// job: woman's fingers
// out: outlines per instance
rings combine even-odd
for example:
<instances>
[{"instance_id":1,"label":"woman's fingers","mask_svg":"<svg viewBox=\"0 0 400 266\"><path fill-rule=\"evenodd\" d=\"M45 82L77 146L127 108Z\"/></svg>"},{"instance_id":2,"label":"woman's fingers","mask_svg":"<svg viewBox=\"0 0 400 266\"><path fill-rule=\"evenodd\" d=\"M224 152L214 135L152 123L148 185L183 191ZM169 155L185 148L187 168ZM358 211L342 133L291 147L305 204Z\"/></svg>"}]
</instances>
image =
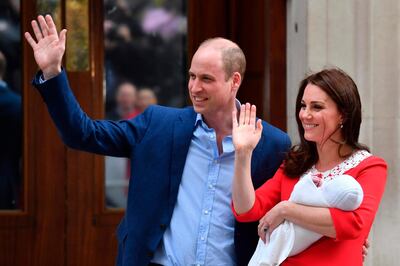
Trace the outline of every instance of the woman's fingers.
<instances>
[{"instance_id":1,"label":"woman's fingers","mask_svg":"<svg viewBox=\"0 0 400 266\"><path fill-rule=\"evenodd\" d=\"M245 105L241 105L240 109L239 120L239 125L244 125L245 123Z\"/></svg>"},{"instance_id":2,"label":"woman's fingers","mask_svg":"<svg viewBox=\"0 0 400 266\"><path fill-rule=\"evenodd\" d=\"M256 106L248 103L241 105L240 109L239 122L238 121L239 126L242 125L254 125L255 127L256 121Z\"/></svg>"},{"instance_id":3,"label":"woman's fingers","mask_svg":"<svg viewBox=\"0 0 400 266\"><path fill-rule=\"evenodd\" d=\"M256 121L256 107L255 105L251 105L250 119L249 123L251 124L249 125L255 125Z\"/></svg>"},{"instance_id":4,"label":"woman's fingers","mask_svg":"<svg viewBox=\"0 0 400 266\"><path fill-rule=\"evenodd\" d=\"M263 128L262 124L262 120L260 119L258 119L257 122L256 126L256 130L257 132L261 132Z\"/></svg>"},{"instance_id":5,"label":"woman's fingers","mask_svg":"<svg viewBox=\"0 0 400 266\"><path fill-rule=\"evenodd\" d=\"M261 239L265 242L265 237L268 232L269 228L269 226L267 222L266 222L264 218L263 218L259 221L258 230L258 234Z\"/></svg>"},{"instance_id":6,"label":"woman's fingers","mask_svg":"<svg viewBox=\"0 0 400 266\"><path fill-rule=\"evenodd\" d=\"M246 103L245 108L245 123L246 125L250 124L251 109L251 105L248 103Z\"/></svg>"},{"instance_id":7,"label":"woman's fingers","mask_svg":"<svg viewBox=\"0 0 400 266\"><path fill-rule=\"evenodd\" d=\"M232 124L235 129L238 125L237 114L236 107L232 112Z\"/></svg>"}]
</instances>

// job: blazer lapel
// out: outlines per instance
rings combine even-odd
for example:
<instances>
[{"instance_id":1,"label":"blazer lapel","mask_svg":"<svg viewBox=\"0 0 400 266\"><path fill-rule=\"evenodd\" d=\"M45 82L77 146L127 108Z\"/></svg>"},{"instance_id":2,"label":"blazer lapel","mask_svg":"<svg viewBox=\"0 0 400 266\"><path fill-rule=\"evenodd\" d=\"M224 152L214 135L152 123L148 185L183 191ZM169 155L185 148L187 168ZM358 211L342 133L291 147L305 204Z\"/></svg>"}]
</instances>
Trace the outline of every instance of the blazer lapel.
<instances>
[{"instance_id":1,"label":"blazer lapel","mask_svg":"<svg viewBox=\"0 0 400 266\"><path fill-rule=\"evenodd\" d=\"M259 160L257 159L261 158L262 154L264 139L265 138L264 134L262 134L259 142L255 149L253 151L251 165L251 174L253 177L255 173L254 173L257 168L258 168Z\"/></svg>"},{"instance_id":2,"label":"blazer lapel","mask_svg":"<svg viewBox=\"0 0 400 266\"><path fill-rule=\"evenodd\" d=\"M195 126L196 114L192 108L185 109L174 123L172 148L171 159L170 182L170 207L173 208L175 204L176 199L184 168L189 147L192 139L193 131Z\"/></svg>"}]
</instances>

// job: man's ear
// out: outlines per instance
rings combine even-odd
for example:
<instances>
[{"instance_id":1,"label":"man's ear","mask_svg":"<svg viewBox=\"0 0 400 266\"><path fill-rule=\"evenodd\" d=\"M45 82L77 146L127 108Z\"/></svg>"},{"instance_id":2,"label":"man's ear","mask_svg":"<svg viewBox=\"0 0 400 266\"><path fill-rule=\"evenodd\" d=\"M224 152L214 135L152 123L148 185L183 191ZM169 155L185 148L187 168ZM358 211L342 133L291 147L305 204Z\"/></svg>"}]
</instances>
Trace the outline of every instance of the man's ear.
<instances>
[{"instance_id":1,"label":"man's ear","mask_svg":"<svg viewBox=\"0 0 400 266\"><path fill-rule=\"evenodd\" d=\"M242 78L239 72L234 72L232 76L232 91L233 89L236 93L237 92L241 84L242 80Z\"/></svg>"}]
</instances>

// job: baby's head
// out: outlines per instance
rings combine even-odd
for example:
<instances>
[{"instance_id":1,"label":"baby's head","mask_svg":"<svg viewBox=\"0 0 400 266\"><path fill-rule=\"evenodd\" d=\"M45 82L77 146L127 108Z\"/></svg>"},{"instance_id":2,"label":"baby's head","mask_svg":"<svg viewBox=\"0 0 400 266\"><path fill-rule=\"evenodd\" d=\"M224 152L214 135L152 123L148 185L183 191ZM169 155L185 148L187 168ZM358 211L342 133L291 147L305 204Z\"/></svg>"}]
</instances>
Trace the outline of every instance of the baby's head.
<instances>
[{"instance_id":1,"label":"baby's head","mask_svg":"<svg viewBox=\"0 0 400 266\"><path fill-rule=\"evenodd\" d=\"M360 185L352 176L348 175L340 175L335 177L330 181L325 183L325 185L321 187L324 193L325 198L330 206L346 211L353 211L359 207L363 199L363 191Z\"/></svg>"}]
</instances>

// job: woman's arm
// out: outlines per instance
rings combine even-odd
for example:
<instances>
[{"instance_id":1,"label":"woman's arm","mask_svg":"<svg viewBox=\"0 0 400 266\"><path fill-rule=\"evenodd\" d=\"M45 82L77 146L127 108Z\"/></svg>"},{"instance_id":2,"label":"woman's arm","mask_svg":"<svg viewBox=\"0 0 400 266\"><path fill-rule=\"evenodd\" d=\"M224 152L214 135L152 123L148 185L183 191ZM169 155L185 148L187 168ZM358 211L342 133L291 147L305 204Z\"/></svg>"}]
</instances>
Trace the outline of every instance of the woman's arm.
<instances>
[{"instance_id":1,"label":"woman's arm","mask_svg":"<svg viewBox=\"0 0 400 266\"><path fill-rule=\"evenodd\" d=\"M358 237L362 234L368 234L369 231L374 219L380 203L385 187L387 175L387 166L384 160L378 157L372 156L363 161L356 167L348 171L347 174L354 176L361 186L364 193L364 197L360 206L357 210L349 212L333 208L329 209L336 231L336 239L339 240L353 239Z\"/></svg>"},{"instance_id":2,"label":"woman's arm","mask_svg":"<svg viewBox=\"0 0 400 266\"><path fill-rule=\"evenodd\" d=\"M251 159L252 153L258 142L261 136L262 128L261 120L256 121L256 106L248 103L246 105L242 105L240 111L239 120L238 122L236 109L232 112L232 121L233 127L232 131L233 141L235 148L235 154L234 177L232 187L233 208L237 214L241 214L250 210L254 204L255 198L255 193L252 182L251 175Z\"/></svg>"},{"instance_id":3,"label":"woman's arm","mask_svg":"<svg viewBox=\"0 0 400 266\"><path fill-rule=\"evenodd\" d=\"M234 173L234 177L232 187L232 197L234 209L236 213L240 215L249 211L253 207L255 199L255 193L252 182L250 174L251 162L251 152L236 151L235 156Z\"/></svg>"},{"instance_id":4,"label":"woman's arm","mask_svg":"<svg viewBox=\"0 0 400 266\"><path fill-rule=\"evenodd\" d=\"M268 232L272 232L277 226L285 220L291 221L295 224L307 229L329 237L336 238L336 232L332 218L330 213L329 208L305 206L305 205L298 204L288 201L282 201L274 207L260 220L259 233L262 237L265 235L264 228L268 227Z\"/></svg>"},{"instance_id":5,"label":"woman's arm","mask_svg":"<svg viewBox=\"0 0 400 266\"><path fill-rule=\"evenodd\" d=\"M353 239L359 237L363 232L367 235L372 223L380 202L384 189L386 178L386 164L382 159L375 157L371 157L362 162L347 173L354 176L360 184L364 192L364 198L359 208L353 211L345 211L335 208L326 208L306 206L286 201L281 202L271 209L267 213L260 221L259 232L260 238L265 236L264 228L269 226L269 232L271 232L285 219L312 231L340 240Z\"/></svg>"}]
</instances>

